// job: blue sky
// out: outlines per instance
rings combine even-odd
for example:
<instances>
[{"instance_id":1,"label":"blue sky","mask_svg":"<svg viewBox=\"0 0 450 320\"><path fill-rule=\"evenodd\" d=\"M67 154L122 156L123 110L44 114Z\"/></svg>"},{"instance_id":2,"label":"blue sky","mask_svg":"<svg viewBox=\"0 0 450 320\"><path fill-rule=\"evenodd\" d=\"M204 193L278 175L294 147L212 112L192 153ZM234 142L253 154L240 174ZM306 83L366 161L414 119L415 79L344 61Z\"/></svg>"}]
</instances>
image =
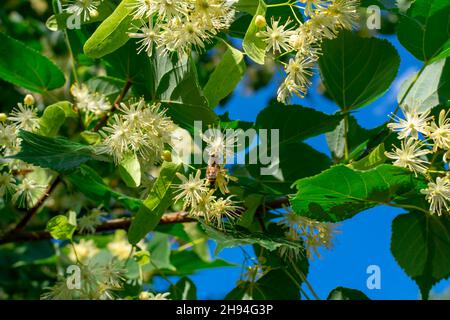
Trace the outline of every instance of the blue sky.
<instances>
[{"instance_id":1,"label":"blue sky","mask_svg":"<svg viewBox=\"0 0 450 320\"><path fill-rule=\"evenodd\" d=\"M330 291L337 286L343 286L361 290L372 299L416 299L420 297L418 287L403 271L397 264L390 252L391 222L403 210L384 206L380 206L361 213L349 220L342 222L339 227L340 233L336 236L334 250L321 252L321 258L316 258L311 262L308 278L314 289L322 299L325 299ZM401 58L401 64L396 78L390 88L383 96L364 108L357 110L354 114L361 126L368 128L376 127L386 121L389 113L395 109L397 93L402 82L421 67L421 62L417 60L400 45L394 35L387 38L396 48ZM244 93L243 86L239 86L233 96L224 108L218 108L217 113L228 111L231 119L236 119L252 121L256 119L258 112L266 106L268 101L276 95L277 83L276 79L265 88L251 95ZM201 271L192 277L197 286L198 297L205 299L221 299L235 286L240 274L240 267ZM295 99L293 103L317 109L326 113L334 113L338 107L331 101L314 91L318 80L316 76L309 96L304 99ZM368 290L366 283L368 276L366 272L368 265L378 265L381 270L381 289ZM218 256L241 265L244 259L241 248L230 248L222 251ZM324 135L306 141L320 151L329 154ZM450 281L442 281L433 288L434 293L441 293L450 285ZM212 242L211 249L215 248Z\"/></svg>"}]
</instances>

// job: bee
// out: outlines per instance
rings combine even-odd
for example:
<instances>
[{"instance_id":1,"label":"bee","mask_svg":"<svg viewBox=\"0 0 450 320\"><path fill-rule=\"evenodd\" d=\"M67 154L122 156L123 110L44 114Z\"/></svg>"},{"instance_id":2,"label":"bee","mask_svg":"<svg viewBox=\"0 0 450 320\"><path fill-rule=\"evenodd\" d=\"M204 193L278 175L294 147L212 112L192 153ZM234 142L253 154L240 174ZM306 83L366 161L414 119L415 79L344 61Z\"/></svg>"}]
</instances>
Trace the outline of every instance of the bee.
<instances>
[{"instance_id":1,"label":"bee","mask_svg":"<svg viewBox=\"0 0 450 320\"><path fill-rule=\"evenodd\" d=\"M218 158L214 155L210 155L209 160L208 158L208 163L206 171L206 178L210 186L215 186L217 177L219 173L221 168L220 167Z\"/></svg>"}]
</instances>

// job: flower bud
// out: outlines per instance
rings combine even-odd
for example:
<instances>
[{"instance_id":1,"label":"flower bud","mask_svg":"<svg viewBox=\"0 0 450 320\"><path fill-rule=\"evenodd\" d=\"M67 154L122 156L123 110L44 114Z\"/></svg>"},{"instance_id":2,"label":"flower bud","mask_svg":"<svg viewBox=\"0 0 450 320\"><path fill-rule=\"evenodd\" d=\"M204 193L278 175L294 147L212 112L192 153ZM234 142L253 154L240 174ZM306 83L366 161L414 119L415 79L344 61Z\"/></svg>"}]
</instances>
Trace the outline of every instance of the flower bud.
<instances>
[{"instance_id":1,"label":"flower bud","mask_svg":"<svg viewBox=\"0 0 450 320\"><path fill-rule=\"evenodd\" d=\"M35 104L35 100L33 96L31 94L27 94L24 99L24 103L26 106L30 106Z\"/></svg>"},{"instance_id":2,"label":"flower bud","mask_svg":"<svg viewBox=\"0 0 450 320\"><path fill-rule=\"evenodd\" d=\"M171 151L167 150L164 150L162 153L161 157L164 161L171 162L172 160L172 158Z\"/></svg>"},{"instance_id":3,"label":"flower bud","mask_svg":"<svg viewBox=\"0 0 450 320\"><path fill-rule=\"evenodd\" d=\"M91 18L95 18L99 16L99 12L98 11L94 9L95 10L91 10L89 13L89 14Z\"/></svg>"},{"instance_id":4,"label":"flower bud","mask_svg":"<svg viewBox=\"0 0 450 320\"><path fill-rule=\"evenodd\" d=\"M266 25L266 20L264 16L260 15L258 15L255 20L255 23L256 27L261 28L265 27Z\"/></svg>"},{"instance_id":5,"label":"flower bud","mask_svg":"<svg viewBox=\"0 0 450 320\"><path fill-rule=\"evenodd\" d=\"M0 113L0 122L2 122L6 121L7 117L8 116L4 113Z\"/></svg>"}]
</instances>

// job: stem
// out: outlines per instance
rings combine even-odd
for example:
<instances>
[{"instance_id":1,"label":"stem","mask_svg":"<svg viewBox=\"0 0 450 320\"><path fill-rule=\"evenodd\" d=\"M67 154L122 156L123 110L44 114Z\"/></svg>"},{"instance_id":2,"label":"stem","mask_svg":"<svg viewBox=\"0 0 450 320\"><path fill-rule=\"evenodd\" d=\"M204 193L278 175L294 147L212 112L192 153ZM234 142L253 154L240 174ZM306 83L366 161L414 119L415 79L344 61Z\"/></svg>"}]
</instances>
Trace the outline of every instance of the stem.
<instances>
[{"instance_id":1,"label":"stem","mask_svg":"<svg viewBox=\"0 0 450 320\"><path fill-rule=\"evenodd\" d=\"M293 6L291 5L290 4L290 8L293 14L295 19L300 26L302 25L302 23L299 18L298 18Z\"/></svg>"},{"instance_id":2,"label":"stem","mask_svg":"<svg viewBox=\"0 0 450 320\"><path fill-rule=\"evenodd\" d=\"M288 2L276 4L267 4L266 7L278 7L287 6L291 6L291 1L288 1Z\"/></svg>"},{"instance_id":3,"label":"stem","mask_svg":"<svg viewBox=\"0 0 450 320\"><path fill-rule=\"evenodd\" d=\"M398 111L400 107L404 102L409 93L412 89L418 79L426 67L428 63L424 63L416 75L411 83L408 87L398 104L396 108L393 113L394 114L396 114Z\"/></svg>"},{"instance_id":4,"label":"stem","mask_svg":"<svg viewBox=\"0 0 450 320\"><path fill-rule=\"evenodd\" d=\"M346 110L344 110L346 113L344 117L344 157L346 162L350 161L349 160L349 140L348 136L349 130L349 118L348 114Z\"/></svg>"}]
</instances>

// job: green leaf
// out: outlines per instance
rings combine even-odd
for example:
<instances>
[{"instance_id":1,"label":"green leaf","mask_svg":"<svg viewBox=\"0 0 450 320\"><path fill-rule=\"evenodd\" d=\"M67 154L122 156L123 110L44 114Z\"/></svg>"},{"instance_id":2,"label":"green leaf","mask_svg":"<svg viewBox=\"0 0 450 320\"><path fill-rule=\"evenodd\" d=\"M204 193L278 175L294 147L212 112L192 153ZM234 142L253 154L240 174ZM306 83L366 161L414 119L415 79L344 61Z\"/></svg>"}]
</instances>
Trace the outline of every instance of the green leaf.
<instances>
[{"instance_id":1,"label":"green leaf","mask_svg":"<svg viewBox=\"0 0 450 320\"><path fill-rule=\"evenodd\" d=\"M132 19L130 5L134 0L122 0L122 1L108 18L103 21L97 29L87 41L84 46L84 51L86 55L92 58L100 58L108 54L113 52L124 45L129 39L128 33Z\"/></svg>"},{"instance_id":2,"label":"green leaf","mask_svg":"<svg viewBox=\"0 0 450 320\"><path fill-rule=\"evenodd\" d=\"M423 298L427 300L431 287L442 279L447 279L450 275L450 220L446 217L441 217L433 216L419 212L412 212L408 214L403 214L396 217L392 224L391 251L397 262L402 268L419 286Z\"/></svg>"},{"instance_id":3,"label":"green leaf","mask_svg":"<svg viewBox=\"0 0 450 320\"><path fill-rule=\"evenodd\" d=\"M70 141L65 138L58 137L54 138L41 136L33 133L21 130L18 137L22 139L20 152L12 157L44 168L49 168L58 171L65 171L77 167L86 162L97 158L93 148L89 146Z\"/></svg>"},{"instance_id":4,"label":"green leaf","mask_svg":"<svg viewBox=\"0 0 450 320\"><path fill-rule=\"evenodd\" d=\"M290 200L293 210L298 214L321 221L337 222L350 218L361 211L382 204L386 204L397 200L401 200L408 195L415 195L424 186L424 182L416 178L406 169L390 165L384 164L366 171L356 171L344 165L335 166L313 177L303 179L296 181L297 194Z\"/></svg>"},{"instance_id":5,"label":"green leaf","mask_svg":"<svg viewBox=\"0 0 450 320\"><path fill-rule=\"evenodd\" d=\"M54 106L49 106L45 109L43 114L39 120L40 127L39 128L39 133L44 136L54 136L58 133L59 129L65 120L65 113L63 109L56 105L52 105Z\"/></svg>"},{"instance_id":6,"label":"green leaf","mask_svg":"<svg viewBox=\"0 0 450 320\"><path fill-rule=\"evenodd\" d=\"M321 75L328 93L339 106L341 109L346 111L362 107L373 101L387 90L396 76L400 61L399 55L395 49L388 41L375 38L361 38L357 34L345 31L341 31L338 38L331 40L325 40L322 44L322 48L323 54L319 60Z\"/></svg>"},{"instance_id":7,"label":"green leaf","mask_svg":"<svg viewBox=\"0 0 450 320\"><path fill-rule=\"evenodd\" d=\"M302 141L315 136L334 130L343 118L343 115L338 114L330 115L317 111L311 108L304 107L299 105L291 105L287 106L277 102L272 102L269 106L261 111L258 115L256 120L255 127L259 129L279 129L280 137L280 144L287 144Z\"/></svg>"},{"instance_id":8,"label":"green leaf","mask_svg":"<svg viewBox=\"0 0 450 320\"><path fill-rule=\"evenodd\" d=\"M133 219L128 232L128 238L131 244L137 244L146 234L154 229L158 224L162 216L166 210L172 203L172 192L170 189L172 182L176 175L175 174L179 169L179 165L168 162L164 162L161 168L160 174L158 178L155 182L148 196L144 201L136 215Z\"/></svg>"},{"instance_id":9,"label":"green leaf","mask_svg":"<svg viewBox=\"0 0 450 320\"><path fill-rule=\"evenodd\" d=\"M228 48L221 60L211 75L203 90L205 96L208 101L211 108L213 108L218 105L220 101L231 93L241 80L245 73L246 67L242 52L230 46Z\"/></svg>"},{"instance_id":10,"label":"green leaf","mask_svg":"<svg viewBox=\"0 0 450 320\"><path fill-rule=\"evenodd\" d=\"M136 44L133 42L129 42L120 49L104 58L106 65L108 76L121 79L125 79L131 82L133 90L136 95L142 95L148 100L157 101L161 102L163 107L167 109L167 114L178 124L186 128L193 128L194 120L201 120L206 125L215 123L218 119L217 115L210 109L207 99L204 96L198 82L194 61L190 58L186 57L179 61L176 55L172 55L164 54L161 49L156 48L151 58L144 54L137 54L136 49Z\"/></svg>"},{"instance_id":11,"label":"green leaf","mask_svg":"<svg viewBox=\"0 0 450 320\"><path fill-rule=\"evenodd\" d=\"M263 202L264 198L261 194L251 194L245 198L244 201L244 206L246 209L244 213L240 216L238 223L238 225L243 227L248 228L250 227L252 223L257 209L261 204Z\"/></svg>"},{"instance_id":12,"label":"green leaf","mask_svg":"<svg viewBox=\"0 0 450 320\"><path fill-rule=\"evenodd\" d=\"M173 300L196 300L197 298L197 292L195 284L190 279L186 277L182 277L177 283L170 286L169 290L171 294L170 297Z\"/></svg>"},{"instance_id":13,"label":"green leaf","mask_svg":"<svg viewBox=\"0 0 450 320\"><path fill-rule=\"evenodd\" d=\"M327 300L370 300L364 293L358 290L353 289L339 286L332 290L329 294L327 298Z\"/></svg>"},{"instance_id":14,"label":"green leaf","mask_svg":"<svg viewBox=\"0 0 450 320\"><path fill-rule=\"evenodd\" d=\"M281 269L276 269L268 272L255 283L256 284L253 289L253 293L252 298L256 300L296 300L300 299L299 285L295 283L291 277L287 274L285 270Z\"/></svg>"},{"instance_id":15,"label":"green leaf","mask_svg":"<svg viewBox=\"0 0 450 320\"><path fill-rule=\"evenodd\" d=\"M136 188L140 186L141 180L141 170L139 161L136 155L133 154L126 157L120 162L119 167L119 173L122 179L128 187Z\"/></svg>"},{"instance_id":16,"label":"green leaf","mask_svg":"<svg viewBox=\"0 0 450 320\"><path fill-rule=\"evenodd\" d=\"M350 152L350 159L357 157L366 149L372 140L376 142L381 132L386 128L385 123L372 129L365 129L361 127L353 116L349 115L348 123L349 121L347 138ZM326 133L326 137L327 143L332 153L333 158L337 161L341 160L344 156L345 140L345 123L343 119L338 126L333 131ZM374 145L375 148L381 141Z\"/></svg>"},{"instance_id":17,"label":"green leaf","mask_svg":"<svg viewBox=\"0 0 450 320\"><path fill-rule=\"evenodd\" d=\"M147 248L151 255L150 264L146 265L143 269L145 271L149 271L155 269L155 268L168 270L175 271L176 268L172 265L170 257L171 253L171 248L170 239L168 235L155 232L153 237L148 244Z\"/></svg>"},{"instance_id":18,"label":"green leaf","mask_svg":"<svg viewBox=\"0 0 450 320\"><path fill-rule=\"evenodd\" d=\"M243 48L245 52L252 60L259 64L264 64L265 60L266 44L263 39L257 36L257 32L262 31L256 26L255 21L258 15L266 16L266 5L263 0L259 0L259 4L257 9L251 22L248 28L243 41Z\"/></svg>"},{"instance_id":19,"label":"green leaf","mask_svg":"<svg viewBox=\"0 0 450 320\"><path fill-rule=\"evenodd\" d=\"M383 143L379 145L373 150L365 157L357 161L350 164L349 167L350 167L357 170L368 170L374 168L379 165L384 163L386 160L384 143Z\"/></svg>"},{"instance_id":20,"label":"green leaf","mask_svg":"<svg viewBox=\"0 0 450 320\"><path fill-rule=\"evenodd\" d=\"M251 244L257 244L271 251L283 246L287 248L297 249L303 250L303 246L301 242L289 240L282 236L275 235L258 232L251 232L245 229L236 227L234 228L227 227L223 230L219 230L205 224L202 224L202 226L209 237L215 240L217 244L216 250L216 254L226 247L233 247Z\"/></svg>"},{"instance_id":21,"label":"green leaf","mask_svg":"<svg viewBox=\"0 0 450 320\"><path fill-rule=\"evenodd\" d=\"M251 165L246 165L246 168L253 178L261 185L257 187L259 193L264 193L284 195L290 193L292 184L299 179L315 175L330 167L331 163L329 157L313 148L305 143L281 144L279 151L279 158L275 157L275 154L271 155L272 160L266 167L261 164ZM309 159L301 164L300 166L298 160L302 158ZM270 153L275 149L272 143ZM272 169L265 172L260 171L263 169Z\"/></svg>"},{"instance_id":22,"label":"green leaf","mask_svg":"<svg viewBox=\"0 0 450 320\"><path fill-rule=\"evenodd\" d=\"M206 261L210 261L211 259L210 251L208 243L208 237L199 226L197 222L191 223L183 223L183 228L184 232L188 235L188 242L193 245L193 250L202 260Z\"/></svg>"},{"instance_id":23,"label":"green leaf","mask_svg":"<svg viewBox=\"0 0 450 320\"><path fill-rule=\"evenodd\" d=\"M450 98L450 59L442 59L426 66L420 74L413 74L412 76L402 83L397 98L398 103L402 102L410 107L414 107L418 112L424 112L442 103L446 103ZM415 82L411 88L411 85L415 79Z\"/></svg>"},{"instance_id":24,"label":"green leaf","mask_svg":"<svg viewBox=\"0 0 450 320\"><path fill-rule=\"evenodd\" d=\"M397 28L397 33L399 41L402 45L418 59L423 61L427 61L435 57L447 48L447 53L440 57L445 57L448 53L448 47L446 48L450 37L450 3L446 0L416 0L408 10L406 15L402 16Z\"/></svg>"},{"instance_id":25,"label":"green leaf","mask_svg":"<svg viewBox=\"0 0 450 320\"><path fill-rule=\"evenodd\" d=\"M53 238L59 240L71 240L72 236L76 229L76 225L71 222L67 216L63 215L58 215L50 219L47 223L46 230L50 233Z\"/></svg>"},{"instance_id":26,"label":"green leaf","mask_svg":"<svg viewBox=\"0 0 450 320\"><path fill-rule=\"evenodd\" d=\"M125 207L132 211L136 211L141 206L142 202L141 200L127 196L119 192L115 191L106 185L96 171L86 165L82 165L72 173L66 176L67 180L90 199L98 202L102 202L105 206L108 206L111 199L111 197L122 203Z\"/></svg>"},{"instance_id":27,"label":"green leaf","mask_svg":"<svg viewBox=\"0 0 450 320\"><path fill-rule=\"evenodd\" d=\"M177 271L173 274L181 275L185 275L192 274L200 270L215 268L229 267L233 267L238 266L221 259L217 259L210 261L205 261L200 258L194 251L186 251L176 252L172 253L171 258L171 262L175 267Z\"/></svg>"},{"instance_id":28,"label":"green leaf","mask_svg":"<svg viewBox=\"0 0 450 320\"><path fill-rule=\"evenodd\" d=\"M65 81L64 75L60 69L49 59L33 49L28 47L24 44L0 32L0 77L6 81L34 92L41 93L58 88L64 85Z\"/></svg>"},{"instance_id":29,"label":"green leaf","mask_svg":"<svg viewBox=\"0 0 450 320\"><path fill-rule=\"evenodd\" d=\"M101 77L96 77L89 79L86 83L89 88L91 92L96 92L105 95L112 104L116 98L120 93L125 84L125 81L113 77L103 76L99 76Z\"/></svg>"}]
</instances>

